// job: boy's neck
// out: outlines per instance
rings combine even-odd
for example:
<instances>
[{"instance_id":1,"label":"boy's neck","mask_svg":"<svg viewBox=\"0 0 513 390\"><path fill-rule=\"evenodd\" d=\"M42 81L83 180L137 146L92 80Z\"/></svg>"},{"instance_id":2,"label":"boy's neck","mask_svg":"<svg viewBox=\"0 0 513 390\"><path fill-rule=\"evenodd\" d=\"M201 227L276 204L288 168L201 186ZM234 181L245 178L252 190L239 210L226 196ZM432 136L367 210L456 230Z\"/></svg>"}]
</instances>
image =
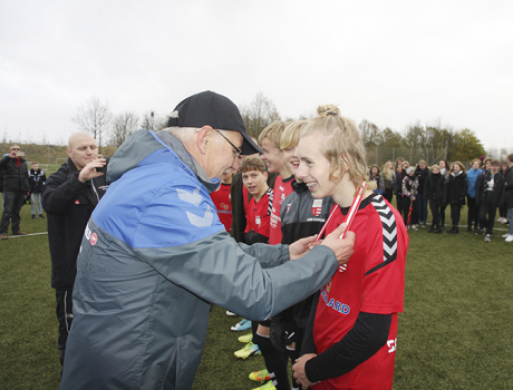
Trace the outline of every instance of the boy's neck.
<instances>
[{"instance_id":1,"label":"boy's neck","mask_svg":"<svg viewBox=\"0 0 513 390\"><path fill-rule=\"evenodd\" d=\"M262 197L266 194L269 188L270 187L266 184L264 187L263 191L257 195L254 195L255 201L255 203L258 203Z\"/></svg>"}]
</instances>

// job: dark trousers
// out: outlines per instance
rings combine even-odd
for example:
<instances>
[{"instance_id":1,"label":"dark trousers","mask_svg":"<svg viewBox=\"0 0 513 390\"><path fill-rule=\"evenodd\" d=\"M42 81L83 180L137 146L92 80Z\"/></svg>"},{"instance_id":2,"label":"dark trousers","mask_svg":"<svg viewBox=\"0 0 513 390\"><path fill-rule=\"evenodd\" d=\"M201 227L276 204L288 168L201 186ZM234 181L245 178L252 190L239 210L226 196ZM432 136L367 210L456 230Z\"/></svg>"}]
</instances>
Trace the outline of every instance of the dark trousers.
<instances>
[{"instance_id":1,"label":"dark trousers","mask_svg":"<svg viewBox=\"0 0 513 390\"><path fill-rule=\"evenodd\" d=\"M459 204L451 204L451 218L453 226L457 226L459 223L461 212L461 205Z\"/></svg>"},{"instance_id":2,"label":"dark trousers","mask_svg":"<svg viewBox=\"0 0 513 390\"><path fill-rule=\"evenodd\" d=\"M67 290L56 290L56 297L57 305L56 309L57 317L59 324L58 347L59 352L60 350L60 359L61 365L63 365L67 340L73 319L72 306L72 288Z\"/></svg>"},{"instance_id":3,"label":"dark trousers","mask_svg":"<svg viewBox=\"0 0 513 390\"><path fill-rule=\"evenodd\" d=\"M467 217L468 215L467 221L467 225L470 227L474 226L477 229L479 226L480 212L480 208L476 203L476 199L466 195L467 201L468 212Z\"/></svg>"},{"instance_id":4,"label":"dark trousers","mask_svg":"<svg viewBox=\"0 0 513 390\"><path fill-rule=\"evenodd\" d=\"M428 212L428 201L427 197L424 197L424 195L418 192L417 196L417 200L416 200L418 207L418 219L420 223L425 223L427 222Z\"/></svg>"},{"instance_id":5,"label":"dark trousers","mask_svg":"<svg viewBox=\"0 0 513 390\"><path fill-rule=\"evenodd\" d=\"M486 234L492 234L493 232L494 222L496 214L497 206L496 204L483 204L482 206L481 204L480 217L481 225L486 228Z\"/></svg>"},{"instance_id":6,"label":"dark trousers","mask_svg":"<svg viewBox=\"0 0 513 390\"><path fill-rule=\"evenodd\" d=\"M12 233L14 234L20 231L20 210L24 203L26 194L15 192L4 192L3 195L4 203L4 208L0 224L0 234L7 234L10 222Z\"/></svg>"},{"instance_id":7,"label":"dark trousers","mask_svg":"<svg viewBox=\"0 0 513 390\"><path fill-rule=\"evenodd\" d=\"M392 204L393 194L393 189L391 188L389 189L385 189L383 196L390 204Z\"/></svg>"},{"instance_id":8,"label":"dark trousers","mask_svg":"<svg viewBox=\"0 0 513 390\"><path fill-rule=\"evenodd\" d=\"M432 226L437 227L439 227L440 223L440 205L434 200L430 199L429 202L429 206L431 211L432 217Z\"/></svg>"},{"instance_id":9,"label":"dark trousers","mask_svg":"<svg viewBox=\"0 0 513 390\"><path fill-rule=\"evenodd\" d=\"M441 205L439 211L440 209L439 217L440 215L440 226L444 226L445 224L445 213L447 206L448 205Z\"/></svg>"},{"instance_id":10,"label":"dark trousers","mask_svg":"<svg viewBox=\"0 0 513 390\"><path fill-rule=\"evenodd\" d=\"M403 216L405 225L408 226L408 217L409 213L410 205L412 205L412 210L411 214L410 225L414 225L418 224L418 215L417 200L411 201L408 197L404 197L404 203Z\"/></svg>"}]
</instances>

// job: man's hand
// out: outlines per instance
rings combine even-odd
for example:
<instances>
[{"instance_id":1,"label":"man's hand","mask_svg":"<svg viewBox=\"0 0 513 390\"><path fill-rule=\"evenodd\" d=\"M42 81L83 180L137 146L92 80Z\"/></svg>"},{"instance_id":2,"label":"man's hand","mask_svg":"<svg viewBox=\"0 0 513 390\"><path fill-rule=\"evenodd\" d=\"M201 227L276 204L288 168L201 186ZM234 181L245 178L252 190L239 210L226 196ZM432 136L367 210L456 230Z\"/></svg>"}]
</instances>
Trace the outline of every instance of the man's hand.
<instances>
[{"instance_id":1,"label":"man's hand","mask_svg":"<svg viewBox=\"0 0 513 390\"><path fill-rule=\"evenodd\" d=\"M317 239L317 235L313 235L315 236L306 237L299 240L289 245L290 260L294 260L299 258L303 256L304 254L308 253L310 249L314 246L318 244Z\"/></svg>"},{"instance_id":2,"label":"man's hand","mask_svg":"<svg viewBox=\"0 0 513 390\"><path fill-rule=\"evenodd\" d=\"M96 171L96 168L102 169L106 164L106 159L102 158L101 159L97 159L87 164L80 172L78 178L80 182L84 183L94 178L104 175L104 173Z\"/></svg>"},{"instance_id":3,"label":"man's hand","mask_svg":"<svg viewBox=\"0 0 513 390\"><path fill-rule=\"evenodd\" d=\"M311 359L317 356L316 354L307 354L303 355L294 362L296 362L292 367L293 372L293 376L301 385L303 390L307 390L312 384L306 376L305 369L306 362Z\"/></svg>"},{"instance_id":4,"label":"man's hand","mask_svg":"<svg viewBox=\"0 0 513 390\"><path fill-rule=\"evenodd\" d=\"M19 152L15 150L11 150L9 156L10 158L14 158L17 157L17 152Z\"/></svg>"},{"instance_id":5,"label":"man's hand","mask_svg":"<svg viewBox=\"0 0 513 390\"><path fill-rule=\"evenodd\" d=\"M354 248L355 240L356 236L354 232L349 231L347 235L344 239L340 239L340 237L344 232L346 228L346 224L345 223L341 225L331 233L322 241L321 245L326 245L335 252L335 255L339 263L339 266L346 264L354 252Z\"/></svg>"}]
</instances>

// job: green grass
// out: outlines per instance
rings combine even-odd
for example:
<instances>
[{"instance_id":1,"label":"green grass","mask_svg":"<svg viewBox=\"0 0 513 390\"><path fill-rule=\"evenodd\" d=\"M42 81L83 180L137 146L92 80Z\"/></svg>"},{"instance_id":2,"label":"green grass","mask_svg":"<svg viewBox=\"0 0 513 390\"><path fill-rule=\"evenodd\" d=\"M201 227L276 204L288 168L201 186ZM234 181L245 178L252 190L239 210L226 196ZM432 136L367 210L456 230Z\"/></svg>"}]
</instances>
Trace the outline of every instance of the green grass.
<instances>
[{"instance_id":1,"label":"green grass","mask_svg":"<svg viewBox=\"0 0 513 390\"><path fill-rule=\"evenodd\" d=\"M405 302L405 312L400 315L394 390L425 389L513 389L511 369L513 362L513 320L513 266L512 245L499 238L506 231L502 225L496 223L495 236L490 244L483 243L483 237L462 231L459 235L442 235L428 234L425 229L410 233L410 247L407 260ZM56 345L57 333L54 290L50 286L50 261L46 234L24 237L16 237L0 243L0 389L58 389L60 369ZM263 359L259 356L243 361L235 358L232 352L244 346L236 340L240 334L228 330L240 317L227 317L223 308L214 307L210 319L205 351L194 384L194 390L213 389L252 389L257 386L246 377L251 371L263 368ZM30 220L30 206L23 206L21 229L28 233L46 232L46 220Z\"/></svg>"}]
</instances>

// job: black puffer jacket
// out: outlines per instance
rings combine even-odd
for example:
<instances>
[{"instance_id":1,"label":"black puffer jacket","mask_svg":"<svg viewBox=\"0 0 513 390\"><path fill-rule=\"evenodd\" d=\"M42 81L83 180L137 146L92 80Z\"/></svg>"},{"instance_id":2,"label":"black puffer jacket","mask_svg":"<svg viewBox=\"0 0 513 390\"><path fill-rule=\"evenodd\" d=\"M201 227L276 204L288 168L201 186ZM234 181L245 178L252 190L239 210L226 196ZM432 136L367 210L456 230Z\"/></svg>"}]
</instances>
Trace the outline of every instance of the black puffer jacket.
<instances>
[{"instance_id":1,"label":"black puffer jacket","mask_svg":"<svg viewBox=\"0 0 513 390\"><path fill-rule=\"evenodd\" d=\"M505 178L505 184L503 196L503 206L507 207L508 208L513 208L513 167L510 167L506 173Z\"/></svg>"},{"instance_id":2,"label":"black puffer jacket","mask_svg":"<svg viewBox=\"0 0 513 390\"><path fill-rule=\"evenodd\" d=\"M485 171L483 174L479 175L476 181L476 204L480 206L484 204L492 204L497 205L501 207L504 200L503 194L504 192L505 182L503 174L498 173L494 175L491 171ZM493 191L487 191L487 183L491 180L492 176L494 180L493 184Z\"/></svg>"},{"instance_id":3,"label":"black puffer jacket","mask_svg":"<svg viewBox=\"0 0 513 390\"><path fill-rule=\"evenodd\" d=\"M28 168L26 160L20 157L21 162L19 168L14 158L7 155L0 160L0 165L3 189L4 192L18 192L29 193L29 177Z\"/></svg>"},{"instance_id":4,"label":"black puffer jacket","mask_svg":"<svg viewBox=\"0 0 513 390\"><path fill-rule=\"evenodd\" d=\"M449 175L447 186L447 194L446 198L447 200L447 204L460 205L462 206L466 204L465 197L467 190L468 186L466 174L460 170L461 174L457 175L456 176L454 172Z\"/></svg>"},{"instance_id":5,"label":"black puffer jacket","mask_svg":"<svg viewBox=\"0 0 513 390\"><path fill-rule=\"evenodd\" d=\"M85 228L94 209L107 190L106 175L101 176L86 183L81 183L78 179L79 172L69 158L58 171L49 176L46 185L43 189L42 201L43 207L47 214L49 247L52 261L52 275L51 284L53 288L62 290L72 288L76 277L76 262Z\"/></svg>"},{"instance_id":6,"label":"black puffer jacket","mask_svg":"<svg viewBox=\"0 0 513 390\"><path fill-rule=\"evenodd\" d=\"M425 198L434 201L439 205L446 203L446 180L445 176L440 173L436 174L430 172L425 181L424 194Z\"/></svg>"},{"instance_id":7,"label":"black puffer jacket","mask_svg":"<svg viewBox=\"0 0 513 390\"><path fill-rule=\"evenodd\" d=\"M415 171L415 176L417 176L419 182L418 191L421 195L425 193L425 188L426 180L428 176L430 173L428 169L420 169L418 166Z\"/></svg>"}]
</instances>

